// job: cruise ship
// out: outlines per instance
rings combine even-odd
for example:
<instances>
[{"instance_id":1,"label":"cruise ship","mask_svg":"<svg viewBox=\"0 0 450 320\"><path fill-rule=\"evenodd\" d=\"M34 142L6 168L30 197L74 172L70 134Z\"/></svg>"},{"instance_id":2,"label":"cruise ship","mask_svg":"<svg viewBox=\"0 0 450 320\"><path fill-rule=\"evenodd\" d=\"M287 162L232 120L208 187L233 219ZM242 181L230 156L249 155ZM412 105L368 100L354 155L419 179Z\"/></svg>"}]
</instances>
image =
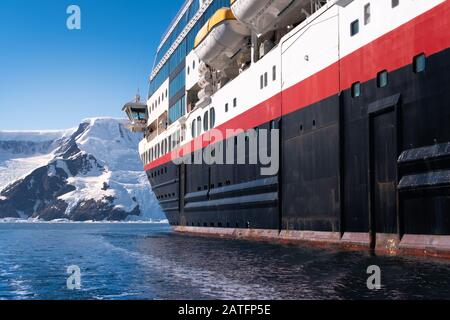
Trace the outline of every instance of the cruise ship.
<instances>
[{"instance_id":1,"label":"cruise ship","mask_svg":"<svg viewBox=\"0 0 450 320\"><path fill-rule=\"evenodd\" d=\"M187 0L162 37L150 76L149 93L145 102L139 97L123 106L133 130L144 133L139 150L150 183L173 229L181 233L283 242L299 242L311 245L340 246L395 254L402 253L450 256L450 1L433 0ZM274 173L267 169L267 163L237 160L250 160L262 147L278 164ZM254 136L264 131L267 144L253 148ZM228 158L235 161L210 161Z\"/></svg>"}]
</instances>

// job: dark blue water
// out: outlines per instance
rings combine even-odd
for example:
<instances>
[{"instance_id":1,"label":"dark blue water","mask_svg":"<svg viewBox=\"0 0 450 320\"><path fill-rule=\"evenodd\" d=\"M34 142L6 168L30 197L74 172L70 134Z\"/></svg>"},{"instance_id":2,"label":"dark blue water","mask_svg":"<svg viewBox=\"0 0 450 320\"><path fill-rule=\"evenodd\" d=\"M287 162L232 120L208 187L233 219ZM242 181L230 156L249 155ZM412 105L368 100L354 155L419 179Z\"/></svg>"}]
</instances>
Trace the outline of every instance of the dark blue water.
<instances>
[{"instance_id":1,"label":"dark blue water","mask_svg":"<svg viewBox=\"0 0 450 320\"><path fill-rule=\"evenodd\" d=\"M164 225L136 224L0 224L0 299L365 299L369 298L388 299L430 299L441 298L450 299L450 263L439 260L385 257L374 258L365 253L332 251L319 249L309 249L249 242L181 236L173 233ZM382 289L376 292L367 289L367 268L371 265L378 265L382 271ZM67 268L71 265L78 265L81 270L81 290L70 291L66 288Z\"/></svg>"}]
</instances>

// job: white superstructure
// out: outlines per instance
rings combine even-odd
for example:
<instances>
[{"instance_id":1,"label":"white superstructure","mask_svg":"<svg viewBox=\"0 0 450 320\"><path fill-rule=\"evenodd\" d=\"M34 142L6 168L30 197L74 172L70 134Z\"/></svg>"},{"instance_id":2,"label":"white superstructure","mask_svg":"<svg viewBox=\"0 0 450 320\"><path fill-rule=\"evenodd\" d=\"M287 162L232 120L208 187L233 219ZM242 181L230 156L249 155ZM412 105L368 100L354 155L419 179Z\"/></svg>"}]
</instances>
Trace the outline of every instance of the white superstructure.
<instances>
[{"instance_id":1,"label":"white superstructure","mask_svg":"<svg viewBox=\"0 0 450 320\"><path fill-rule=\"evenodd\" d=\"M288 88L293 86L336 63L341 59L420 14L443 2L443 0L396 0L330 0L326 1L312 0L271 0L198 1L186 1L179 15L188 16L192 6L197 10L185 24L171 45L167 46L170 35L165 36L159 50L165 46L169 49L155 65L151 78L152 88L147 103L148 115L144 138L140 144L140 153L146 166L167 155L174 149L189 142L213 128L225 125L236 117L273 98ZM179 63L172 63L166 77L159 76L174 55L178 55ZM272 110L273 118L279 117L286 111L281 103ZM168 31L173 33L179 27L172 25ZM174 23L180 23L183 18L179 16ZM338 84L339 73L333 74ZM227 12L217 15L222 10ZM179 53L180 47L184 53Z\"/></svg>"}]
</instances>

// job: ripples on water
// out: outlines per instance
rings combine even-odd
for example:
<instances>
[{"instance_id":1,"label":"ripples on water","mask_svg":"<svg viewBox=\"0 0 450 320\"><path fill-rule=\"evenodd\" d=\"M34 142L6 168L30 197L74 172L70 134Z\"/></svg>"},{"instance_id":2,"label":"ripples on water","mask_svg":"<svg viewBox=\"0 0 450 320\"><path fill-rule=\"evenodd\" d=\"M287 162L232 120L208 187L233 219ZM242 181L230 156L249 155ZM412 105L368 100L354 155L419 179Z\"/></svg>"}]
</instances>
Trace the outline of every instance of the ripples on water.
<instances>
[{"instance_id":1,"label":"ripples on water","mask_svg":"<svg viewBox=\"0 0 450 320\"><path fill-rule=\"evenodd\" d=\"M166 225L134 224L0 224L0 299L373 299L450 299L450 262L428 259L389 257L372 257L365 253L323 250L238 241L183 236L171 233ZM69 292L66 287L66 268L71 265L78 265L82 271L82 290ZM377 292L369 291L366 285L367 276L366 271L369 265L381 266L383 289Z\"/></svg>"}]
</instances>

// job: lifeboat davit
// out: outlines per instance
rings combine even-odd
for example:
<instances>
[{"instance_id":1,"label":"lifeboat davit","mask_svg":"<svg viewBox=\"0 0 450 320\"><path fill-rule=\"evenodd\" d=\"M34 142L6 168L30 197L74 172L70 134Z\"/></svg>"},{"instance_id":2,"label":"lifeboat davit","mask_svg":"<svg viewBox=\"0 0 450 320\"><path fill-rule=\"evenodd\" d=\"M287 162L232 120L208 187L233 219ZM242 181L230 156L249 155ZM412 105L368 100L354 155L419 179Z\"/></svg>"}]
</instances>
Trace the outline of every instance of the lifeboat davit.
<instances>
[{"instance_id":1,"label":"lifeboat davit","mask_svg":"<svg viewBox=\"0 0 450 320\"><path fill-rule=\"evenodd\" d=\"M302 10L309 1L310 0L231 0L231 8L236 18L248 26L252 30L259 35L285 27L296 22L303 15Z\"/></svg>"},{"instance_id":2,"label":"lifeboat davit","mask_svg":"<svg viewBox=\"0 0 450 320\"><path fill-rule=\"evenodd\" d=\"M233 61L233 57L244 47L248 44L248 38L251 32L245 24L237 20L230 8L221 8L211 17L198 33L195 40L194 49L196 54L200 60L217 70L225 70Z\"/></svg>"}]
</instances>

